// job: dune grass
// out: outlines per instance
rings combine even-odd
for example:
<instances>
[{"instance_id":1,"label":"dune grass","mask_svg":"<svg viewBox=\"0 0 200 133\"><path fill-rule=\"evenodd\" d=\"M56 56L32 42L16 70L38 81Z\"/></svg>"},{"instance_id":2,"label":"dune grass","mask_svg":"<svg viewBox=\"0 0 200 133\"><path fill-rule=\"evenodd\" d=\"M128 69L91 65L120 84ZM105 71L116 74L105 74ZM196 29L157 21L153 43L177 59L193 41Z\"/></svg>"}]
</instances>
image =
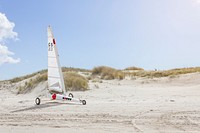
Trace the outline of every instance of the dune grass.
<instances>
[{"instance_id":1,"label":"dune grass","mask_svg":"<svg viewBox=\"0 0 200 133\"><path fill-rule=\"evenodd\" d=\"M34 73L19 77L18 77L8 80L5 81L10 81L12 83L16 83L24 80L32 77L38 74L42 74L47 73L47 69L39 71L38 72L34 72ZM65 72L90 72L90 70L78 68L68 67L62 67L62 71Z\"/></svg>"},{"instance_id":2,"label":"dune grass","mask_svg":"<svg viewBox=\"0 0 200 133\"><path fill-rule=\"evenodd\" d=\"M131 66L133 67L128 67L123 70L134 70L132 71L141 70L145 70L142 68L138 68L140 67Z\"/></svg>"},{"instance_id":3,"label":"dune grass","mask_svg":"<svg viewBox=\"0 0 200 133\"><path fill-rule=\"evenodd\" d=\"M100 76L100 78L105 80L120 79L120 80L124 79L124 74L121 70L117 70L113 68L105 66L101 66L93 68L92 73L93 76L98 75L96 76Z\"/></svg>"},{"instance_id":4,"label":"dune grass","mask_svg":"<svg viewBox=\"0 0 200 133\"><path fill-rule=\"evenodd\" d=\"M126 75L130 76L143 77L152 78L167 77L172 76L172 77L177 75L184 74L199 72L200 72L200 67L192 67L188 68L178 68L169 70L157 71L145 71L143 70L135 72L125 72Z\"/></svg>"},{"instance_id":5,"label":"dune grass","mask_svg":"<svg viewBox=\"0 0 200 133\"><path fill-rule=\"evenodd\" d=\"M83 91L88 89L88 81L85 77L78 74L78 72L82 72L89 79L93 81L95 81L97 77L101 79L108 80L116 79L120 79L120 80L125 78L125 76L138 77L154 78L167 77L176 77L177 75L184 74L199 72L200 72L200 67L180 68L173 69L169 70L157 71L145 71L144 69L136 67L129 67L123 70L118 70L110 67L104 66L98 66L100 67L96 67L91 70L82 69L78 68L71 68L63 67L62 70L64 74L64 79L66 87L69 90L76 91L80 90ZM25 93L37 86L40 83L47 80L47 70L42 70L31 74L19 77L14 78L10 80L6 80L7 83L8 82L13 83L17 83L24 80L28 80L25 83L18 86L18 94ZM2 81L2 83L5 82L5 81ZM91 77L90 73L92 73Z\"/></svg>"},{"instance_id":6,"label":"dune grass","mask_svg":"<svg viewBox=\"0 0 200 133\"><path fill-rule=\"evenodd\" d=\"M84 77L79 74L70 72L65 72L64 75L64 81L66 89L72 91L84 91L88 89L88 80Z\"/></svg>"},{"instance_id":7,"label":"dune grass","mask_svg":"<svg viewBox=\"0 0 200 133\"><path fill-rule=\"evenodd\" d=\"M47 70L40 70L42 71L35 72L31 74L26 75L24 76L18 77L8 80L9 81L12 83L16 83L24 80L29 78L33 77L38 74L42 74L47 73Z\"/></svg>"},{"instance_id":8,"label":"dune grass","mask_svg":"<svg viewBox=\"0 0 200 133\"><path fill-rule=\"evenodd\" d=\"M40 83L47 80L47 73L45 73L37 75L34 79L34 77L29 79L29 80L24 83L24 85L22 85L18 86L18 90L17 94L19 94L26 93L30 91L34 88Z\"/></svg>"},{"instance_id":9,"label":"dune grass","mask_svg":"<svg viewBox=\"0 0 200 133\"><path fill-rule=\"evenodd\" d=\"M68 67L62 67L62 72L86 72L84 73L89 72L90 72L90 70L78 68Z\"/></svg>"},{"instance_id":10,"label":"dune grass","mask_svg":"<svg viewBox=\"0 0 200 133\"><path fill-rule=\"evenodd\" d=\"M88 83L87 79L80 75L76 73L66 72L64 74L64 81L67 91L84 91L88 89ZM29 92L34 88L40 83L47 80L47 73L42 73L44 74L40 74L35 77L35 78L33 77L28 80L23 84L17 87L18 91L17 94L23 94Z\"/></svg>"}]
</instances>

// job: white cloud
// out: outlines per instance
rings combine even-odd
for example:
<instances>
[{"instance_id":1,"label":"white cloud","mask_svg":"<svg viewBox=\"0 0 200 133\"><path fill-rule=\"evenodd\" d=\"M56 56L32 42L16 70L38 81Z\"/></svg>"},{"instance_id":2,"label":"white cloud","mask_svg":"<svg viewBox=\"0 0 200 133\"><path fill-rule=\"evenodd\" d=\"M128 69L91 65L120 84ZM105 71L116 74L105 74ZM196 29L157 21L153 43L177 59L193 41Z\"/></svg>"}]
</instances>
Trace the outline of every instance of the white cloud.
<instances>
[{"instance_id":1,"label":"white cloud","mask_svg":"<svg viewBox=\"0 0 200 133\"><path fill-rule=\"evenodd\" d=\"M5 46L0 44L0 65L6 63L19 63L20 61L19 57L18 59L15 59L9 55L14 55L14 53L8 50L9 49Z\"/></svg>"},{"instance_id":2,"label":"white cloud","mask_svg":"<svg viewBox=\"0 0 200 133\"><path fill-rule=\"evenodd\" d=\"M16 39L18 34L17 33L13 31L13 29L15 26L15 24L14 23L9 21L5 15L5 14L0 13L0 41L3 41L5 39Z\"/></svg>"},{"instance_id":3,"label":"white cloud","mask_svg":"<svg viewBox=\"0 0 200 133\"><path fill-rule=\"evenodd\" d=\"M3 55L13 55L14 53L9 51L7 47L1 44L0 45L0 53L1 57Z\"/></svg>"},{"instance_id":4,"label":"white cloud","mask_svg":"<svg viewBox=\"0 0 200 133\"><path fill-rule=\"evenodd\" d=\"M14 59L14 58L10 56L15 54L14 53L8 50L9 49L5 46L0 44L0 65L6 63L16 63L20 62L20 61L19 57L18 59Z\"/></svg>"},{"instance_id":5,"label":"white cloud","mask_svg":"<svg viewBox=\"0 0 200 133\"><path fill-rule=\"evenodd\" d=\"M6 16L5 14L1 13L0 14L0 43L2 43L6 40L11 39L16 40L17 38L18 33L17 35L17 33L13 31L13 29L15 26L15 24L14 23L9 21ZM0 44L0 65L6 63L16 63L20 62L20 59L18 58L16 59L12 57L14 54L13 52L9 51L7 46Z\"/></svg>"}]
</instances>

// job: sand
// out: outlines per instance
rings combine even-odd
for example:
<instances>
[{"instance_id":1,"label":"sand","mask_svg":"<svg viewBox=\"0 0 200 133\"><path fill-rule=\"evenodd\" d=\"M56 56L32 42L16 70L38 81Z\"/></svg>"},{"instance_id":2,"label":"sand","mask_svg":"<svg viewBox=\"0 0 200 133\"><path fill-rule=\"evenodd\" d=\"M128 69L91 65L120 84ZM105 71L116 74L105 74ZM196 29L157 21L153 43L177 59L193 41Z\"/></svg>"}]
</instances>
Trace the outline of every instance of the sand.
<instances>
[{"instance_id":1,"label":"sand","mask_svg":"<svg viewBox=\"0 0 200 133\"><path fill-rule=\"evenodd\" d=\"M87 99L87 105L83 105L73 104L65 102L42 99L42 103L38 106L34 104L35 97L41 94L45 87L45 83L39 85L31 93L16 95L13 85L1 85L0 90L0 106L1 104L0 113L0 132L5 133L7 132L22 133L30 132L28 133L45 132L52 133L61 131L65 132L88 133L92 132L99 133L167 133L180 133L184 132L189 133L196 133L200 132L200 73L196 73L192 74L188 74L172 78L164 78L154 79L140 78L132 80L131 79L102 81L104 83L90 82L90 90L83 92L73 92L73 95L78 98Z\"/></svg>"}]
</instances>

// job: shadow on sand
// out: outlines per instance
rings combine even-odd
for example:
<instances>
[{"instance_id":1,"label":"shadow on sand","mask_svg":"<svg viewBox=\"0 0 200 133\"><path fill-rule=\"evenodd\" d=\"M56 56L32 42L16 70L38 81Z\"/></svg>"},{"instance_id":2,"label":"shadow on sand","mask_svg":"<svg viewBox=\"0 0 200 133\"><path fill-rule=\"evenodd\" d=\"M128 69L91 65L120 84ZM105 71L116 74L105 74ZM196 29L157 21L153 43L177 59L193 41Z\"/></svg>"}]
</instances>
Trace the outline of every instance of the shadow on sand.
<instances>
[{"instance_id":1,"label":"shadow on sand","mask_svg":"<svg viewBox=\"0 0 200 133\"><path fill-rule=\"evenodd\" d=\"M14 113L18 112L27 111L39 109L51 107L62 105L67 105L65 104L72 105L76 105L71 103L65 103L57 102L53 101L55 102L47 102L39 105L35 105L31 107L25 108L20 109L12 111L9 113Z\"/></svg>"}]
</instances>

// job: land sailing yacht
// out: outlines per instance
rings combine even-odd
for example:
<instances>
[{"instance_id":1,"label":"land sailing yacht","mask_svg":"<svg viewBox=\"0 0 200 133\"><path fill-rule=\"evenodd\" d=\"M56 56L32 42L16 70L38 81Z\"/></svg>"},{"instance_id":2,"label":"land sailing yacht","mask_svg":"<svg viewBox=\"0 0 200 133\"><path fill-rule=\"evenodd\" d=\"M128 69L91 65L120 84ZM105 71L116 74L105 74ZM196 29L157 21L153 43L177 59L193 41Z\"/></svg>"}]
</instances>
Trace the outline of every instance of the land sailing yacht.
<instances>
[{"instance_id":1,"label":"land sailing yacht","mask_svg":"<svg viewBox=\"0 0 200 133\"><path fill-rule=\"evenodd\" d=\"M65 86L62 72L59 60L58 50L56 44L55 38L54 38L52 30L50 26L49 25L47 29L48 41L48 84L47 89L48 97L53 100L59 100L68 101L74 103L79 103L85 105L86 105L86 101L85 100L81 100L76 98L74 98L72 93L67 94ZM41 101L41 100L38 96L35 100L36 105L40 105Z\"/></svg>"}]
</instances>

